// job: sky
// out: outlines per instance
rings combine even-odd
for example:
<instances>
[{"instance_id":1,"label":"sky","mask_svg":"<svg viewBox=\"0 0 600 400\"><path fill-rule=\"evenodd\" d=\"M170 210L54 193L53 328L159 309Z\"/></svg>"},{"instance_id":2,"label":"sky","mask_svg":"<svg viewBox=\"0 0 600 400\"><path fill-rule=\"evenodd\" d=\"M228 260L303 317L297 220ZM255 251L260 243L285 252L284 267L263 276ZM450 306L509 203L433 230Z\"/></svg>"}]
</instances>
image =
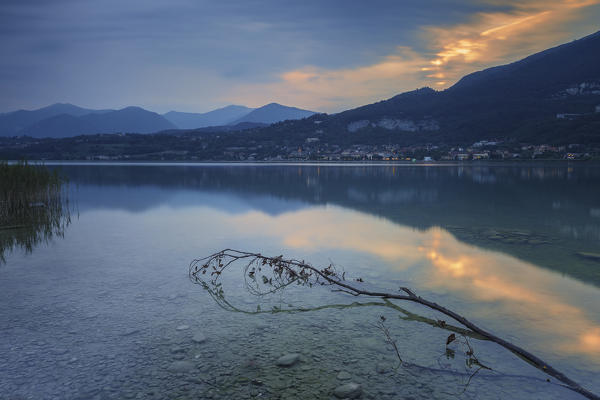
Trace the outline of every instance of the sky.
<instances>
[{"instance_id":1,"label":"sky","mask_svg":"<svg viewBox=\"0 0 600 400\"><path fill-rule=\"evenodd\" d=\"M330 113L386 99L402 92L426 86L439 90L449 87L466 74L489 67L514 61L541 50L582 37L600 30L600 0L372 0L366 1L336 0L1 0L0 8L0 112L37 108L58 102L67 102L90 108L119 108L136 105L161 113L169 111L205 112L231 103L256 107L272 102Z\"/></svg>"}]
</instances>

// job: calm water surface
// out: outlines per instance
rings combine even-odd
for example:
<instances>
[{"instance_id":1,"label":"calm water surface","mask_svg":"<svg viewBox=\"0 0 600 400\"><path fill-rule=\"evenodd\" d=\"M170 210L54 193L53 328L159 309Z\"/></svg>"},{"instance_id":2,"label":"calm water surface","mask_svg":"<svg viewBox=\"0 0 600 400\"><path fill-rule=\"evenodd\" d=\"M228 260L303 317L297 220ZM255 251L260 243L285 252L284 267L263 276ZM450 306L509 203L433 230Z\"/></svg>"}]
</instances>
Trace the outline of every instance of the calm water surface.
<instances>
[{"instance_id":1,"label":"calm water surface","mask_svg":"<svg viewBox=\"0 0 600 400\"><path fill-rule=\"evenodd\" d=\"M202 287L188 280L188 262L226 247L303 259L317 265L335 264L349 276L364 278L366 287L395 292L401 285L455 310L502 337L528 349L593 391L600 391L600 168L586 165L480 166L138 165L54 165L70 178L72 219L63 236L37 246L30 254L20 249L8 253L0 271L0 399L69 399L332 398L333 390L347 379L363 385L363 398L440 399L581 399L509 352L491 342L469 339L478 359L493 370L481 370L469 381L476 368L466 366L466 346L454 343L447 353L445 344L449 331L433 325L441 316L420 306L398 302L399 309L351 296L324 288L297 287L257 299L244 290L240 266L222 277L226 297L240 312L222 310ZM376 324L382 314L406 364L397 368L395 354ZM289 369L276 366L276 359L285 353L300 353L300 362ZM269 313L273 306L285 310L319 308L308 312Z\"/></svg>"}]
</instances>

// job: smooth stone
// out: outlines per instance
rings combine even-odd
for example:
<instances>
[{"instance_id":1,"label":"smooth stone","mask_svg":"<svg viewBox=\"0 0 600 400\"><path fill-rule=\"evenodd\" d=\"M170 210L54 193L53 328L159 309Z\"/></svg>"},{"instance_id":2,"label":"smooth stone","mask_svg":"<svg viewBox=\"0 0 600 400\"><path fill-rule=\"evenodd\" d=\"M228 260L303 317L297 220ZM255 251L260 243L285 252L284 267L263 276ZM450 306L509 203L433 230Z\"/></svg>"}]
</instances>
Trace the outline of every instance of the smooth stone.
<instances>
[{"instance_id":1,"label":"smooth stone","mask_svg":"<svg viewBox=\"0 0 600 400\"><path fill-rule=\"evenodd\" d=\"M298 362L300 358L300 354L296 353L291 353L283 356L279 358L275 363L279 366L286 367L290 367Z\"/></svg>"},{"instance_id":2,"label":"smooth stone","mask_svg":"<svg viewBox=\"0 0 600 400\"><path fill-rule=\"evenodd\" d=\"M176 327L176 330L180 331L189 329L190 327L187 325L180 325Z\"/></svg>"},{"instance_id":3,"label":"smooth stone","mask_svg":"<svg viewBox=\"0 0 600 400\"><path fill-rule=\"evenodd\" d=\"M207 339L207 338L204 334L200 333L196 333L192 338L192 341L199 344L204 343Z\"/></svg>"},{"instance_id":4,"label":"smooth stone","mask_svg":"<svg viewBox=\"0 0 600 400\"><path fill-rule=\"evenodd\" d=\"M362 393L362 387L358 383L350 382L337 387L334 391L335 397L342 399L347 398L352 399L359 398Z\"/></svg>"},{"instance_id":5,"label":"smooth stone","mask_svg":"<svg viewBox=\"0 0 600 400\"><path fill-rule=\"evenodd\" d=\"M348 372L344 371L340 371L337 375L337 379L340 380L350 380L352 377Z\"/></svg>"},{"instance_id":6,"label":"smooth stone","mask_svg":"<svg viewBox=\"0 0 600 400\"><path fill-rule=\"evenodd\" d=\"M186 361L175 361L169 366L169 370L173 372L190 372L194 370L195 366L192 362Z\"/></svg>"}]
</instances>

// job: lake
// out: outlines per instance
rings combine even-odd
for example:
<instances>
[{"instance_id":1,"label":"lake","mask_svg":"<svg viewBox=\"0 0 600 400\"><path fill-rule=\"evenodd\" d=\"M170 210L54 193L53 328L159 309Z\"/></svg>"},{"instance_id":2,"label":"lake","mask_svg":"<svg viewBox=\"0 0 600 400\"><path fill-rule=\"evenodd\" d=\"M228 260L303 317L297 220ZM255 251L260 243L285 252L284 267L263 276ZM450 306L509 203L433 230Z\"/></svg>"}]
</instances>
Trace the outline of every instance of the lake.
<instances>
[{"instance_id":1,"label":"lake","mask_svg":"<svg viewBox=\"0 0 600 400\"><path fill-rule=\"evenodd\" d=\"M0 399L230 399L257 398L280 399L332 398L335 388L350 381L362 385L362 399L583 399L499 345L477 338L459 339L445 347L450 331L437 320L459 325L444 316L413 303L358 297L319 286L295 286L264 296L254 296L245 289L242 263L229 269L221 278L229 309L214 300L206 289L188 279L190 261L228 247L303 260L319 267L333 264L347 276L364 280L362 287L397 293L402 285L453 310L500 336L529 350L593 392L600 391L600 166L585 164L346 165L190 164L83 164L51 164L69 178L71 221L62 233L28 251L18 248L7 252L0 271ZM298 352L300 360L290 368L276 365L279 356ZM392 346L378 324L381 316L405 363L401 365ZM480 362L492 370L467 365L469 345Z\"/></svg>"}]
</instances>

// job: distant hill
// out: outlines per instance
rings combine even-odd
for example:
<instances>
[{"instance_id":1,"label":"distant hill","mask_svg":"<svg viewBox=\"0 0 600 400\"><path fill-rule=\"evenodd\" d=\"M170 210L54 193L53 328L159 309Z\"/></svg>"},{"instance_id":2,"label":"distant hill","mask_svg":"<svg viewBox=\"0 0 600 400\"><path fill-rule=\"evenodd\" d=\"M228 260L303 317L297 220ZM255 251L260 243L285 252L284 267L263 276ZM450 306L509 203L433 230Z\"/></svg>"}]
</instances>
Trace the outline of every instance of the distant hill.
<instances>
[{"instance_id":1,"label":"distant hill","mask_svg":"<svg viewBox=\"0 0 600 400\"><path fill-rule=\"evenodd\" d=\"M468 145L480 140L498 139L509 143L556 144L600 144L600 31L581 39L543 51L516 62L469 74L448 89L441 91L425 88L403 93L386 100L331 115L321 114L272 103L254 110L229 123L229 127L250 122L245 130L214 127L201 128L203 132L230 132L226 135L214 135L215 147L247 147L249 139L254 143L296 148L306 143L326 143L344 146L356 144L394 144L404 146L434 144ZM17 132L34 136L68 136L83 133L137 132L142 133L176 129L175 125L157 114L137 108L73 115L91 111L68 105L53 105L46 110L24 111L0 115L0 135L13 135ZM203 114L166 113L174 117L181 117L180 125ZM38 118L36 123L24 128L25 116L31 120ZM61 107L71 109L70 113L55 114ZM41 117L44 111L54 113L52 117Z\"/></svg>"},{"instance_id":2,"label":"distant hill","mask_svg":"<svg viewBox=\"0 0 600 400\"><path fill-rule=\"evenodd\" d=\"M158 133L178 136L193 135L208 133L214 133L216 134L226 132L234 132L257 129L266 127L269 125L262 123L246 122L242 122L235 125L228 125L212 126L193 129L185 129L167 130Z\"/></svg>"},{"instance_id":3,"label":"distant hill","mask_svg":"<svg viewBox=\"0 0 600 400\"><path fill-rule=\"evenodd\" d=\"M254 110L246 115L232 122L232 124L238 124L244 122L249 122L271 124L286 120L295 120L309 117L315 114L315 112L292 107L285 106L275 103L271 103Z\"/></svg>"},{"instance_id":4,"label":"distant hill","mask_svg":"<svg viewBox=\"0 0 600 400\"><path fill-rule=\"evenodd\" d=\"M162 115L136 107L129 107L119 110L97 110L87 109L64 103L59 103L36 110L21 110L0 115L0 136L21 136L62 138L84 134L125 132L136 133L152 133L161 131L201 129L218 132L235 131L264 127L278 121L300 119L314 114L313 112L285 106L273 103L257 109L234 105L225 107L205 113L187 113L172 111Z\"/></svg>"},{"instance_id":5,"label":"distant hill","mask_svg":"<svg viewBox=\"0 0 600 400\"><path fill-rule=\"evenodd\" d=\"M171 111L163 115L167 120L180 129L191 129L202 128L212 126L220 126L227 125L252 112L254 109L243 106L235 105L231 105L205 113L191 113Z\"/></svg>"},{"instance_id":6,"label":"distant hill","mask_svg":"<svg viewBox=\"0 0 600 400\"><path fill-rule=\"evenodd\" d=\"M77 116L62 114L44 119L20 131L19 134L35 137L69 137L83 134L124 132L149 133L175 128L175 126L160 115L156 113L148 111L138 107L128 107L120 110L97 113L93 113Z\"/></svg>"},{"instance_id":7,"label":"distant hill","mask_svg":"<svg viewBox=\"0 0 600 400\"><path fill-rule=\"evenodd\" d=\"M0 136L12 136L19 135L22 130L42 120L63 114L77 117L94 113L105 113L113 110L94 110L82 108L68 103L58 103L35 110L20 110L8 113L0 114Z\"/></svg>"},{"instance_id":8,"label":"distant hill","mask_svg":"<svg viewBox=\"0 0 600 400\"><path fill-rule=\"evenodd\" d=\"M341 141L365 142L390 141L405 144L430 143L466 143L483 139L499 138L534 143L581 143L600 142L600 55L600 31L578 40L535 54L517 62L480 71L465 76L453 86L440 92L425 88L401 94L387 100L321 118L320 130L326 135L333 136ZM286 126L286 129L306 129L299 126Z\"/></svg>"}]
</instances>

